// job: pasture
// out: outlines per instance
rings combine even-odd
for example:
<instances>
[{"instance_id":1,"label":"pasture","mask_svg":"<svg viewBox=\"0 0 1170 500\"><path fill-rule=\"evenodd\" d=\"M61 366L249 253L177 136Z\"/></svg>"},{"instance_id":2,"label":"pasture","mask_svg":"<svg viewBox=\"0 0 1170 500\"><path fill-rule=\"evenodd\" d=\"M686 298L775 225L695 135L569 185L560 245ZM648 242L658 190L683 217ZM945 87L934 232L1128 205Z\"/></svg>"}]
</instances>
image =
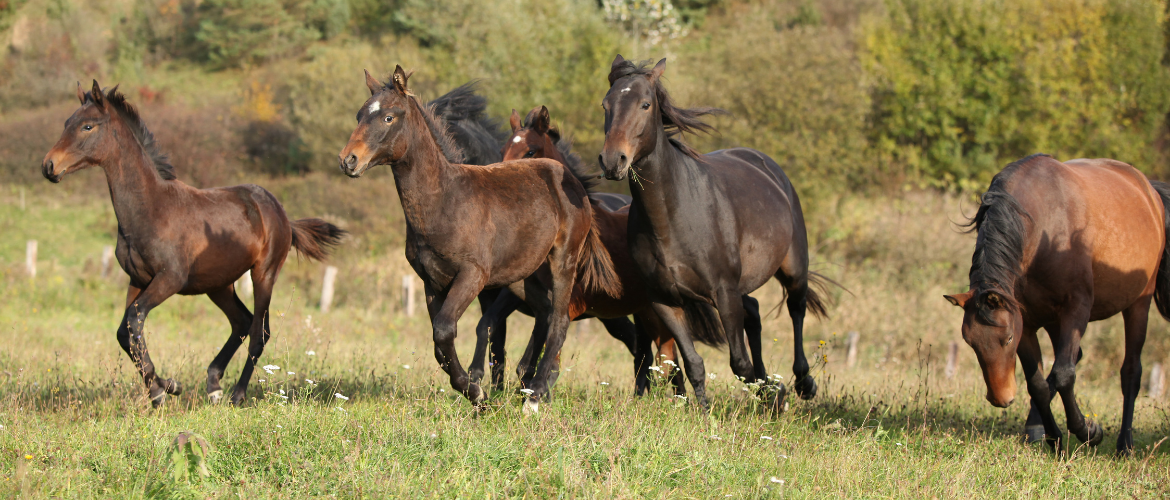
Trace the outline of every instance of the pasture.
<instances>
[{"instance_id":1,"label":"pasture","mask_svg":"<svg viewBox=\"0 0 1170 500\"><path fill-rule=\"evenodd\" d=\"M110 278L101 278L101 246L113 244L116 223L98 170L69 177L62 185L5 186L0 193L0 223L7 237L0 244L0 494L7 497L442 497L634 497L757 498L780 497L1160 497L1170 492L1170 404L1141 395L1136 406L1135 457L1121 460L1111 455L1120 415L1121 326L1118 318L1090 325L1077 378L1082 407L1105 426L1105 441L1094 450L1074 440L1067 456L1058 457L1043 445L1021 443L1026 397L1004 411L988 405L975 356L959 337L960 312L941 298L964 287L974 236L958 233L953 223L974 212L973 198L914 191L894 198L853 196L807 202L813 268L841 282L852 294L835 289L829 319L806 322L806 345L821 392L808 402L789 394L789 411L771 415L731 374L725 349L700 348L709 372L710 413L658 386L647 398L633 398L632 357L593 320L572 324L553 398L536 417L523 417L514 373L508 391L491 393L486 411L477 412L452 389L434 359L430 326L423 311L407 318L402 309L401 277L411 274L400 248L372 244L399 238L380 229L337 222L354 233L328 263L339 267L338 297L328 314L318 310L324 264L290 258L273 297L272 338L262 360L243 407L211 406L203 392L206 366L230 330L227 322L206 297L172 297L150 315L145 332L160 374L181 381L185 392L152 411L137 375L114 338L128 280L116 266ZM791 326L775 281L756 293L762 305L767 371L791 378ZM321 201L354 193L352 180L315 175L274 184L291 217L314 216ZM1146 367L1170 357L1170 327L1153 318L1143 361ZM533 321L518 314L510 318L509 361L517 360ZM456 347L469 360L479 309L474 303L461 320ZM31 279L24 270L25 241L39 240L38 274ZM845 336L853 330L861 336L855 367L846 367ZM945 376L947 345L960 341L956 375ZM361 181L380 193L393 184L388 174ZM237 353L224 380L234 384L244 357Z\"/></svg>"}]
</instances>

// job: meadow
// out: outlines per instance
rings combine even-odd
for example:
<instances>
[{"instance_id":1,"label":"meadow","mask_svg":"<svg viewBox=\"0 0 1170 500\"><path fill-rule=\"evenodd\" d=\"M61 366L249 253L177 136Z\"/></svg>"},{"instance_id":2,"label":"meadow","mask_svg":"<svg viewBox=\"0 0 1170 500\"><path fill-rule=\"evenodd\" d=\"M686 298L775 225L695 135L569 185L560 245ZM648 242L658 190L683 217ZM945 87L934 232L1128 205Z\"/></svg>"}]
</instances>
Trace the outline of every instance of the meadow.
<instances>
[{"instance_id":1,"label":"meadow","mask_svg":"<svg viewBox=\"0 0 1170 500\"><path fill-rule=\"evenodd\" d=\"M809 402L790 396L787 413L770 414L731 374L724 350L701 347L711 374L709 412L659 386L647 397L632 396L632 357L593 320L572 325L553 399L536 417L522 417L513 374L508 390L491 394L487 411L477 412L449 387L433 356L429 324L422 312L408 318L402 309L401 277L410 272L399 249L362 253L362 228L329 261L340 268L337 303L327 314L317 308L324 265L290 258L274 299L273 337L262 359L271 373L257 372L244 407L211 406L204 395L205 367L228 334L228 323L206 297L174 297L152 313L147 324L148 342L162 375L179 379L186 391L152 411L131 365L113 338L124 300L125 275L100 276L100 247L111 244L116 223L104 193L84 193L101 172L82 172L58 185L7 186L0 194L0 223L8 236L0 247L3 286L0 315L0 493L17 497L415 497L644 497L743 498L837 496L877 498L908 497L1161 497L1170 492L1170 454L1163 440L1170 432L1170 403L1141 396L1135 413L1137 450L1133 458L1119 460L1111 454L1120 412L1121 322L1112 320L1092 325L1077 378L1080 402L1106 428L1106 441L1094 450L1074 441L1065 457L1041 445L1021 443L1026 398L1006 409L992 408L983 398L983 383L971 349L960 344L956 376L945 376L946 345L958 339L959 313L940 296L962 287L973 239L954 226L973 205L969 197L910 192L899 200L855 197L810 206L812 233L819 235L814 267L840 281L851 293L836 290L830 319L809 321L806 341L821 391ZM764 322L768 370L790 378L791 328L786 313L772 310ZM1155 319L1144 356L1146 367L1170 353L1167 322ZM474 304L460 323L460 357L469 360L478 310ZM516 360L533 321L513 316L508 355ZM30 279L24 269L24 241L39 240L38 273ZM852 330L861 334L856 366L846 367L843 337ZM755 294L769 308L781 303L779 286L770 283ZM324 191L351 189L354 180L317 178ZM238 354L224 380L234 381L242 362ZM318 215L290 203L290 216ZM391 183L385 176L364 183Z\"/></svg>"}]
</instances>

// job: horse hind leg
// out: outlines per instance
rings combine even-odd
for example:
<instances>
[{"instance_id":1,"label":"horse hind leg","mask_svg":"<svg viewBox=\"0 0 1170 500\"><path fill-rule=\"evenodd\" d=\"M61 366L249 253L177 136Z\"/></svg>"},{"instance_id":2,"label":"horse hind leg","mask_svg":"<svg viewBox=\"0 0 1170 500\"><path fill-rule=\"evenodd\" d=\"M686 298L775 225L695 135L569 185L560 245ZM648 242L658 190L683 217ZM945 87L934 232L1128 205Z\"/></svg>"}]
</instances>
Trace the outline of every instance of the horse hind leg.
<instances>
[{"instance_id":1,"label":"horse hind leg","mask_svg":"<svg viewBox=\"0 0 1170 500\"><path fill-rule=\"evenodd\" d=\"M1116 450L1119 455L1131 455L1134 447L1133 436L1133 416L1135 401L1140 390L1142 369L1140 358L1146 337L1151 297L1147 296L1140 299L1123 312L1126 341L1125 355L1120 374L1123 397L1123 413L1122 422L1117 441Z\"/></svg>"},{"instance_id":2,"label":"horse hind leg","mask_svg":"<svg viewBox=\"0 0 1170 500\"><path fill-rule=\"evenodd\" d=\"M209 298L227 317L231 325L231 332L223 347L210 364L207 370L207 393L211 403L216 404L221 401L223 393L220 383L226 367L247 336L253 321L253 315L235 293L233 284L225 288L207 293Z\"/></svg>"},{"instance_id":3,"label":"horse hind leg","mask_svg":"<svg viewBox=\"0 0 1170 500\"><path fill-rule=\"evenodd\" d=\"M807 278L798 281L790 280L778 273L777 278L786 288L788 292L787 305L793 328L794 355L793 370L794 377L793 388L799 397L806 400L813 398L817 392L817 387L814 377L809 374L810 368L804 349L803 334L803 328L808 306L808 298L810 291Z\"/></svg>"},{"instance_id":4,"label":"horse hind leg","mask_svg":"<svg viewBox=\"0 0 1170 500\"><path fill-rule=\"evenodd\" d=\"M244 402L253 371L271 335L269 320L269 310L272 293L279 270L279 265L274 269L260 269L258 265L252 269L254 304L254 315L248 331L249 343L247 357L239 379L232 392L230 402L234 405L240 405ZM230 346L225 345L225 349Z\"/></svg>"}]
</instances>

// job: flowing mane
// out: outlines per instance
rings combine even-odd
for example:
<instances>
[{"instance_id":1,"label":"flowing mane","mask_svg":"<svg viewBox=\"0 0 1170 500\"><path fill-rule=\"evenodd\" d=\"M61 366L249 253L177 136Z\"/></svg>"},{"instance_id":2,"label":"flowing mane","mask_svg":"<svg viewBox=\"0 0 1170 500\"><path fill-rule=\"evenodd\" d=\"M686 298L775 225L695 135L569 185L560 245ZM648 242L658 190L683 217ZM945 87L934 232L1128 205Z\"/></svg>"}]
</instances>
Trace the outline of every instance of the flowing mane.
<instances>
[{"instance_id":1,"label":"flowing mane","mask_svg":"<svg viewBox=\"0 0 1170 500\"><path fill-rule=\"evenodd\" d=\"M436 115L434 109L438 103L434 102L424 105L419 102L416 96L408 93L407 99L412 102L423 118L432 137L446 159L452 164L462 164L465 160L464 152L456 142L450 131L446 120L441 116ZM390 92L395 92L391 81L383 82L383 91ZM474 88L473 83L463 86L468 87Z\"/></svg>"},{"instance_id":2,"label":"flowing mane","mask_svg":"<svg viewBox=\"0 0 1170 500\"><path fill-rule=\"evenodd\" d=\"M661 80L657 80L652 83L665 130L671 143L677 148L689 156L698 159L701 154L680 141L675 137L684 133L716 133L715 128L702 120L701 116L708 115L728 114L724 109L709 107L683 108L675 106ZM612 87L618 80L633 75L651 76L652 72L651 60L637 63L626 60L612 68L608 78Z\"/></svg>"},{"instance_id":3,"label":"flowing mane","mask_svg":"<svg viewBox=\"0 0 1170 500\"><path fill-rule=\"evenodd\" d=\"M573 151L573 145L572 136L562 135L558 128L550 125L547 132L549 138L565 160L565 165L570 171L581 183L587 192L595 192L601 182L598 169L581 161L580 156ZM524 119L523 126L527 128L531 128L541 107L534 107Z\"/></svg>"},{"instance_id":4,"label":"flowing mane","mask_svg":"<svg viewBox=\"0 0 1170 500\"><path fill-rule=\"evenodd\" d=\"M136 109L126 101L125 96L118 91L118 87L116 86L106 92L105 100L113 108L132 131L135 138L143 148L152 161L160 176L165 180L173 180L177 178L167 155L161 151L152 134L142 121ZM92 91L85 93L86 103L93 103Z\"/></svg>"},{"instance_id":5,"label":"flowing mane","mask_svg":"<svg viewBox=\"0 0 1170 500\"><path fill-rule=\"evenodd\" d=\"M479 81L471 81L427 103L432 113L446 123L446 130L450 132L455 142L463 152L464 162L476 165L486 165L500 162L499 146L507 139L507 132L502 129L498 121L488 116L486 112L487 99L475 93L479 90Z\"/></svg>"},{"instance_id":6,"label":"flowing mane","mask_svg":"<svg viewBox=\"0 0 1170 500\"><path fill-rule=\"evenodd\" d=\"M981 197L980 206L975 216L964 225L978 234L969 277L972 296L977 298L977 318L988 324L995 325L988 306L982 299L984 292L995 291L1005 298L1010 307L1019 307L1015 294L1016 283L1022 273L1020 267L1023 257L1024 241L1027 229L1025 222L1031 218L1018 201L1006 189L1006 183L1020 167L1040 158L1052 158L1048 154L1037 153L1011 163L994 177L988 189Z\"/></svg>"}]
</instances>

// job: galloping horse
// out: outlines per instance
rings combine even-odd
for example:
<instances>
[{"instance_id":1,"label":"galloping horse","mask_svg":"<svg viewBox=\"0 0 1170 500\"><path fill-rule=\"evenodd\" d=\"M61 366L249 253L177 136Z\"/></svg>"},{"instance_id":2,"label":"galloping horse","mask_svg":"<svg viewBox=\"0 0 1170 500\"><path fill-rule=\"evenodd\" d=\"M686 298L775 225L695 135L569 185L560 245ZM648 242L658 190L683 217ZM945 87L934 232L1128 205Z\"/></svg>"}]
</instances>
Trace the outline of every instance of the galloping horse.
<instances>
[{"instance_id":1,"label":"galloping horse","mask_svg":"<svg viewBox=\"0 0 1170 500\"><path fill-rule=\"evenodd\" d=\"M134 362L146 385L152 405L158 408L169 394L181 394L180 383L157 376L143 337L144 322L150 311L174 294L190 295L205 294L227 315L233 330L224 346L208 367L207 392L213 403L223 397L220 382L224 369L246 336L250 338L248 358L230 399L233 404L242 403L254 368L270 336L268 311L273 287L291 246L310 259L324 259L327 247L336 244L345 232L317 218L289 221L280 203L267 191L255 184L199 190L176 180L173 169L134 109L115 88L104 95L95 80L91 92L77 91L81 106L66 122L63 135L42 161L43 176L57 184L66 174L96 165L104 168L118 224L116 258L130 278L125 314L117 332L118 343ZM254 286L255 318L234 292L234 282L249 269Z\"/></svg>"},{"instance_id":2,"label":"galloping horse","mask_svg":"<svg viewBox=\"0 0 1170 500\"><path fill-rule=\"evenodd\" d=\"M406 258L424 283L438 363L449 375L453 387L478 406L487 395L464 371L454 347L458 319L482 289L508 286L519 295L528 290L529 303L536 309L536 345L548 344L533 380L525 409L533 412L548 389L549 374L566 336L572 288L579 284L585 291L602 290L617 296L618 289L611 260L599 238L584 186L564 166L551 160L537 159L508 162L484 167L454 164L447 160L455 146L442 123L409 92L406 74L399 65L386 85L365 74L371 96L357 112L358 124L338 158L343 172L355 178L375 165L390 164L407 223ZM539 296L541 290L552 291Z\"/></svg>"},{"instance_id":3,"label":"galloping horse","mask_svg":"<svg viewBox=\"0 0 1170 500\"><path fill-rule=\"evenodd\" d=\"M749 383L767 378L759 337L748 337L753 356L749 359L743 336L745 296L774 276L784 287L795 332L794 388L803 399L814 397L816 390L803 349L803 322L807 309L822 317L826 311L820 295L808 285L826 281L808 270L808 245L800 202L790 180L773 160L757 150L737 148L701 154L673 138L677 133L712 130L700 117L718 111L710 108L685 109L674 106L660 78L665 70L665 58L651 69L616 56L609 75L610 89L604 99L606 138L599 160L608 179L621 180L631 173L629 183L633 198L628 229L630 254L646 280L654 309L672 331L699 403L706 405L704 363L692 344L695 339L710 344L729 343L732 372ZM778 382L771 404L781 406L787 390Z\"/></svg>"},{"instance_id":4,"label":"galloping horse","mask_svg":"<svg viewBox=\"0 0 1170 500\"><path fill-rule=\"evenodd\" d=\"M1060 450L1062 435L1049 404L1058 391L1066 411L1068 429L1083 442L1096 446L1103 438L1101 426L1082 415L1075 398L1075 366L1081 353L1080 344L1088 322L1123 314L1127 347L1121 373L1123 418L1116 446L1119 453L1130 453L1133 447L1133 412L1142 373L1140 354L1145 341L1150 302L1154 300L1162 316L1170 320L1170 269L1167 262L1170 185L1151 181L1127 163L1104 159L1060 161L1038 153L1010 164L994 177L971 224L978 235L970 272L970 291L945 298L964 310L962 336L975 351L983 373L989 402L999 408L1011 405L1016 394L1015 357L1022 363L1034 410L1038 411L1048 442ZM1045 381L1037 332L1042 327L1048 332L1056 356L1049 376Z\"/></svg>"}]
</instances>

